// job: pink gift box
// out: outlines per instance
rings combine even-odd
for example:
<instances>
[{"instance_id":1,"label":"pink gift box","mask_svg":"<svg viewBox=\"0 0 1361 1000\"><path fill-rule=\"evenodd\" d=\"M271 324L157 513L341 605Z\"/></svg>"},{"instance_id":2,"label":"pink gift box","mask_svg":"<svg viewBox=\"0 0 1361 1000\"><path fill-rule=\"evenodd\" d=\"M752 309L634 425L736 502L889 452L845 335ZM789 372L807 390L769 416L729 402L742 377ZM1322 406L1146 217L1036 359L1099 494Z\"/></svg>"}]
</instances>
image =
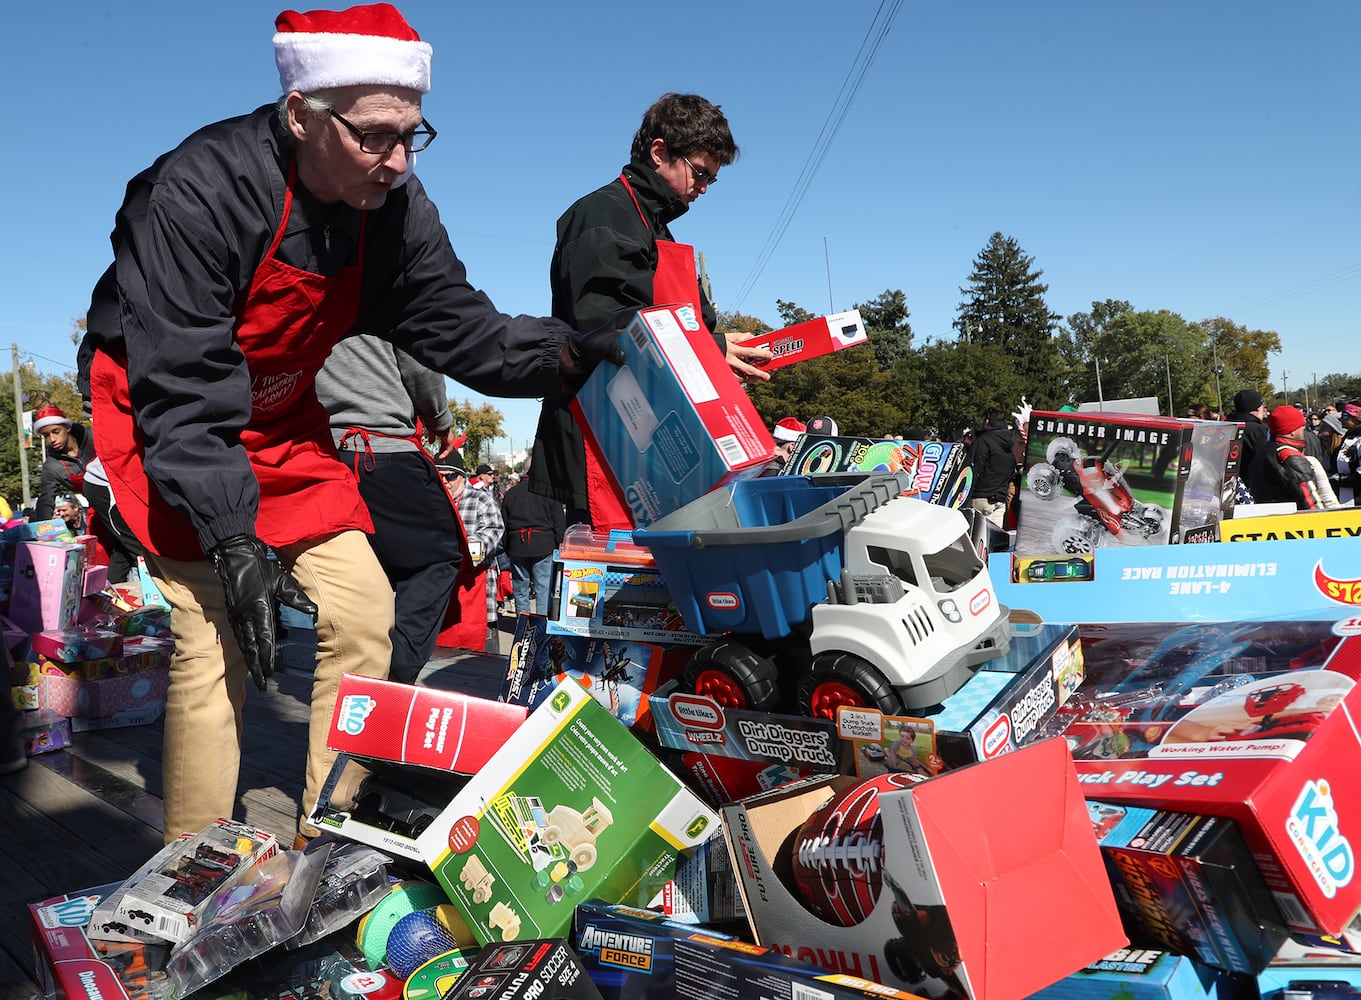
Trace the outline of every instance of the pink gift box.
<instances>
[{"instance_id":1,"label":"pink gift box","mask_svg":"<svg viewBox=\"0 0 1361 1000\"><path fill-rule=\"evenodd\" d=\"M73 628L64 630L45 630L33 635L33 651L52 660L68 663L122 656L124 649L124 637L119 633L107 630L90 628Z\"/></svg>"},{"instance_id":2,"label":"pink gift box","mask_svg":"<svg viewBox=\"0 0 1361 1000\"><path fill-rule=\"evenodd\" d=\"M115 714L164 702L168 688L169 670L153 669L94 681L83 681L73 677L45 674L40 679L40 700L43 708L67 717L104 718Z\"/></svg>"},{"instance_id":3,"label":"pink gift box","mask_svg":"<svg viewBox=\"0 0 1361 1000\"><path fill-rule=\"evenodd\" d=\"M83 546L70 543L38 541L24 541L19 543L16 553L9 616L17 626L29 632L38 632L51 629L70 629L75 627L82 592L85 551Z\"/></svg>"}]
</instances>

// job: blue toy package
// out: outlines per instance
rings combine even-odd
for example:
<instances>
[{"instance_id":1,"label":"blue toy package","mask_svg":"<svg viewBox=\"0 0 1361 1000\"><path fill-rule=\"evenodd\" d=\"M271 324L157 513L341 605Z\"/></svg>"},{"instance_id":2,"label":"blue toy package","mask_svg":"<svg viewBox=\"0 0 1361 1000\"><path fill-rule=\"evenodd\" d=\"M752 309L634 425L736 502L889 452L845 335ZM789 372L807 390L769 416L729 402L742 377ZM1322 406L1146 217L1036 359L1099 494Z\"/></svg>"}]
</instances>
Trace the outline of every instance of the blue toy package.
<instances>
[{"instance_id":1,"label":"blue toy package","mask_svg":"<svg viewBox=\"0 0 1361 1000\"><path fill-rule=\"evenodd\" d=\"M1224 1000L1237 994L1224 992L1223 987L1228 984L1227 977L1186 957L1159 950L1130 947L1117 951L1031 996L1028 1000L1215 1000Z\"/></svg>"}]
</instances>

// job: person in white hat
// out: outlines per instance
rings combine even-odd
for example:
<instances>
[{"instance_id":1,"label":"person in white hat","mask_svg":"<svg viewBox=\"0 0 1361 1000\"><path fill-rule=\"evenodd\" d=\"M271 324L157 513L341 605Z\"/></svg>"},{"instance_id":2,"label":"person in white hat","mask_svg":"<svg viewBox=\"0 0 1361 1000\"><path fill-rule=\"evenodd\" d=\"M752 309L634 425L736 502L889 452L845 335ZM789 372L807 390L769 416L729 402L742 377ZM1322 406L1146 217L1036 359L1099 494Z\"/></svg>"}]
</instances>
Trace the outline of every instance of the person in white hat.
<instances>
[{"instance_id":1,"label":"person in white hat","mask_svg":"<svg viewBox=\"0 0 1361 1000\"><path fill-rule=\"evenodd\" d=\"M112 236L114 262L95 287L79 357L80 385L93 407L96 445L120 512L145 549L154 575L172 606L176 644L166 711L163 763L166 841L234 813L246 679L265 689L275 661L277 604L317 615L318 643L301 832L316 832L307 819L334 758L324 746L340 677L345 671L380 676L388 670L392 594L364 534L372 524L357 488L337 458L313 378L332 347L352 329L381 335L427 365L486 395L538 397L562 392L598 357L619 355L611 334L583 338L562 321L504 314L472 285L414 168L414 156L437 138L421 107L431 83L432 49L390 3L336 10L285 11L276 18L273 45L282 96L276 103L199 130L130 181Z\"/></svg>"}]
</instances>

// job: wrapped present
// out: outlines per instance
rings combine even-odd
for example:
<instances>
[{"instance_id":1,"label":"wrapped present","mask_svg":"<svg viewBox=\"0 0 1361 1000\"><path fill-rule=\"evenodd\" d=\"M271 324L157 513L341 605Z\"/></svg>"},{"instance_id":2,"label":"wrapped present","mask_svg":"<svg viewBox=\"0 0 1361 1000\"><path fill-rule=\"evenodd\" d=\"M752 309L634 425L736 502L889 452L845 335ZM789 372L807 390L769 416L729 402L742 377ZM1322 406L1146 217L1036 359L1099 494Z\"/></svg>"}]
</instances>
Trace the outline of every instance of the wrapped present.
<instances>
[{"instance_id":1,"label":"wrapped present","mask_svg":"<svg viewBox=\"0 0 1361 1000\"><path fill-rule=\"evenodd\" d=\"M57 630L46 630L35 633L32 640L34 652L53 660L68 663L122 656L125 638L120 633L104 629L86 627Z\"/></svg>"}]
</instances>

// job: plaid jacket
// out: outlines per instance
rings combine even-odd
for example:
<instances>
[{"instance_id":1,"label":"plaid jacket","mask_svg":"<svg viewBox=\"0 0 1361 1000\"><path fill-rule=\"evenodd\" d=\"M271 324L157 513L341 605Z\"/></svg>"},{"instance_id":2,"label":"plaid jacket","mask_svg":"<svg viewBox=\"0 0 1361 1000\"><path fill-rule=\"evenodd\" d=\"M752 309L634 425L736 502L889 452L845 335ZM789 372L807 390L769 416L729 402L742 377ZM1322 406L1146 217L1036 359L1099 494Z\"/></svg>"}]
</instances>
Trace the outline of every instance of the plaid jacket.
<instances>
[{"instance_id":1,"label":"plaid jacket","mask_svg":"<svg viewBox=\"0 0 1361 1000\"><path fill-rule=\"evenodd\" d=\"M500 507L491 491L466 484L459 496L457 505L459 514L470 542L476 541L481 543L483 556L479 569L486 569L487 601L487 622L497 620L496 584L498 576L496 555L500 551L504 534L504 524Z\"/></svg>"}]
</instances>

